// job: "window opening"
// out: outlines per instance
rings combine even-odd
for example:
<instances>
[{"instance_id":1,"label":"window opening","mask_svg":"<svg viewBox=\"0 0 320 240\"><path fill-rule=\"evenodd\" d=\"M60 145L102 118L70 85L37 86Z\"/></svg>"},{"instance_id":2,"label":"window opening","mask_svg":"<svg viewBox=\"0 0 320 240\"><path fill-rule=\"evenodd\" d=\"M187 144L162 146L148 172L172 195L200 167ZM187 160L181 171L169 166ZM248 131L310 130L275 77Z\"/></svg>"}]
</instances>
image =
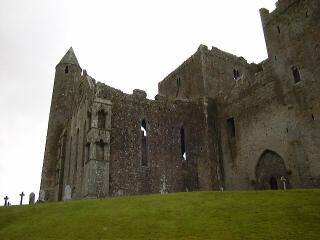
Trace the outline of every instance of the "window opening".
<instances>
[{"instance_id":1,"label":"window opening","mask_svg":"<svg viewBox=\"0 0 320 240\"><path fill-rule=\"evenodd\" d=\"M69 71L69 69L67 65L65 68L65 73L66 75Z\"/></svg>"},{"instance_id":2,"label":"window opening","mask_svg":"<svg viewBox=\"0 0 320 240\"><path fill-rule=\"evenodd\" d=\"M315 119L315 118L313 114L311 115L313 122Z\"/></svg>"},{"instance_id":3,"label":"window opening","mask_svg":"<svg viewBox=\"0 0 320 240\"><path fill-rule=\"evenodd\" d=\"M142 157L141 162L142 166L146 166L148 165L147 154L147 127L146 122L144 119L141 124L141 151Z\"/></svg>"},{"instance_id":4,"label":"window opening","mask_svg":"<svg viewBox=\"0 0 320 240\"><path fill-rule=\"evenodd\" d=\"M280 28L281 27L277 26L278 33L280 34L281 30L280 32Z\"/></svg>"},{"instance_id":5,"label":"window opening","mask_svg":"<svg viewBox=\"0 0 320 240\"><path fill-rule=\"evenodd\" d=\"M301 81L300 74L299 72L298 67L294 66L292 68L292 72L294 79L295 83L297 83Z\"/></svg>"},{"instance_id":6,"label":"window opening","mask_svg":"<svg viewBox=\"0 0 320 240\"><path fill-rule=\"evenodd\" d=\"M182 160L186 160L186 153L185 138L185 133L184 128L181 128L180 131L180 135L181 151L181 157L184 159Z\"/></svg>"},{"instance_id":7,"label":"window opening","mask_svg":"<svg viewBox=\"0 0 320 240\"><path fill-rule=\"evenodd\" d=\"M229 134L231 137L235 137L235 129L234 118L231 118L227 120L227 122Z\"/></svg>"},{"instance_id":8,"label":"window opening","mask_svg":"<svg viewBox=\"0 0 320 240\"><path fill-rule=\"evenodd\" d=\"M103 110L102 110L98 112L98 128L102 129L106 129L105 128L106 114L105 114Z\"/></svg>"},{"instance_id":9,"label":"window opening","mask_svg":"<svg viewBox=\"0 0 320 240\"><path fill-rule=\"evenodd\" d=\"M239 70L235 69L233 69L233 79L236 80L240 77L240 75Z\"/></svg>"}]
</instances>

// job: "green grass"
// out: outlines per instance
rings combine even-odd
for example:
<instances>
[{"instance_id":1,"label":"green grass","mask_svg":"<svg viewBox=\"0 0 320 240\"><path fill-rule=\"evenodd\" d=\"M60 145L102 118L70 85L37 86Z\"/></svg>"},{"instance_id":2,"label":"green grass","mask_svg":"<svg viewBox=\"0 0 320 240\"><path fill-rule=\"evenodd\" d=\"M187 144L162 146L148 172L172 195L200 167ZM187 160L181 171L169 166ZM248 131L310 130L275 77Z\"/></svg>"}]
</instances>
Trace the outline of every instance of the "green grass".
<instances>
[{"instance_id":1,"label":"green grass","mask_svg":"<svg viewBox=\"0 0 320 240\"><path fill-rule=\"evenodd\" d=\"M163 195L151 195L143 196L55 203L41 204L30 206L0 208L0 240L15 239L23 240L32 239L93 239L97 240L104 239L210 239L224 240L229 239L235 240L240 239L295 240L320 239L320 190L291 190L289 191L239 191L178 193Z\"/></svg>"}]
</instances>

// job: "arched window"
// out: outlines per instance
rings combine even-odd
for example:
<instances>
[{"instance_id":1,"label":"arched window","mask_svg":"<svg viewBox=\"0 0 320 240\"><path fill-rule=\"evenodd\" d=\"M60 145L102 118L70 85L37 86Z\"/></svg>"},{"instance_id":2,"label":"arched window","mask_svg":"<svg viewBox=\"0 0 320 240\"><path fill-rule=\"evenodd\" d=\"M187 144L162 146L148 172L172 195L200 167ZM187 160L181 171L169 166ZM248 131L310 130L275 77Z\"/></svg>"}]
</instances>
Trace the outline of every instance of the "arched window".
<instances>
[{"instance_id":1,"label":"arched window","mask_svg":"<svg viewBox=\"0 0 320 240\"><path fill-rule=\"evenodd\" d=\"M183 160L186 160L186 153L185 138L185 133L184 128L181 128L180 131L180 136L181 152L181 156Z\"/></svg>"},{"instance_id":2,"label":"arched window","mask_svg":"<svg viewBox=\"0 0 320 240\"><path fill-rule=\"evenodd\" d=\"M105 129L106 115L104 111L102 110L101 109L98 113L98 128L103 129Z\"/></svg>"},{"instance_id":3,"label":"arched window","mask_svg":"<svg viewBox=\"0 0 320 240\"><path fill-rule=\"evenodd\" d=\"M142 166L146 166L148 165L147 154L147 125L145 120L143 120L141 124L141 145L142 157L141 162Z\"/></svg>"}]
</instances>

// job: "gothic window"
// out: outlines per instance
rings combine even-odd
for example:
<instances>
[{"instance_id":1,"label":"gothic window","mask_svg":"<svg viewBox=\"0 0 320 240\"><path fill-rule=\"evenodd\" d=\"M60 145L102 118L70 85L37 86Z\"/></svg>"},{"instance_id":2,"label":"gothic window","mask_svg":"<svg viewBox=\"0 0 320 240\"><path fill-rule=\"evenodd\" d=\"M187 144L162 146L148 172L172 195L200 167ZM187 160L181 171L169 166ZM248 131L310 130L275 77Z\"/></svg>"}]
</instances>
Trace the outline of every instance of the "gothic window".
<instances>
[{"instance_id":1,"label":"gothic window","mask_svg":"<svg viewBox=\"0 0 320 240\"><path fill-rule=\"evenodd\" d=\"M105 129L106 115L103 110L100 110L98 113L98 128L103 129Z\"/></svg>"},{"instance_id":2,"label":"gothic window","mask_svg":"<svg viewBox=\"0 0 320 240\"><path fill-rule=\"evenodd\" d=\"M148 165L147 156L147 125L145 120L143 120L141 124L141 145L142 157L141 162L142 166L146 166Z\"/></svg>"},{"instance_id":3,"label":"gothic window","mask_svg":"<svg viewBox=\"0 0 320 240\"><path fill-rule=\"evenodd\" d=\"M186 153L185 138L185 133L184 128L181 128L180 131L180 138L181 152L181 156L183 160L186 160Z\"/></svg>"},{"instance_id":4,"label":"gothic window","mask_svg":"<svg viewBox=\"0 0 320 240\"><path fill-rule=\"evenodd\" d=\"M294 79L294 82L297 83L301 81L299 70L297 66L294 66L291 68Z\"/></svg>"},{"instance_id":5,"label":"gothic window","mask_svg":"<svg viewBox=\"0 0 320 240\"><path fill-rule=\"evenodd\" d=\"M227 125L229 134L231 137L235 137L235 129L234 118L231 118L227 120Z\"/></svg>"}]
</instances>

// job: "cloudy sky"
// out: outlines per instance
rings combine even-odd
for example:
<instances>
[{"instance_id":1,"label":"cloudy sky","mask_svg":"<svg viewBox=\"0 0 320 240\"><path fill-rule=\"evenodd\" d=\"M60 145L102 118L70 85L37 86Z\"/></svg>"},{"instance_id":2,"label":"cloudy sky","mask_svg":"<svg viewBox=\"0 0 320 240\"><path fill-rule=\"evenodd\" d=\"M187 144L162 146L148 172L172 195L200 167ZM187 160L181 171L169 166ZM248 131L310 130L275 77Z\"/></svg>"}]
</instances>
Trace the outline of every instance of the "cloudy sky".
<instances>
[{"instance_id":1,"label":"cloudy sky","mask_svg":"<svg viewBox=\"0 0 320 240\"><path fill-rule=\"evenodd\" d=\"M19 204L19 195L23 190L26 195L23 203L27 203L29 192L35 192L38 198L43 157L55 67L68 49L73 46L81 67L97 80L128 93L136 88L145 90L148 94L148 98L153 99L157 92L157 83L195 52L200 44L217 47L223 50L245 58L250 62L260 62L267 57L259 13L260 8L274 9L276 0L160 0L119 0L115 1L97 0L0 0L0 170L0 204L3 205L3 196L8 195L12 204Z\"/></svg>"}]
</instances>

